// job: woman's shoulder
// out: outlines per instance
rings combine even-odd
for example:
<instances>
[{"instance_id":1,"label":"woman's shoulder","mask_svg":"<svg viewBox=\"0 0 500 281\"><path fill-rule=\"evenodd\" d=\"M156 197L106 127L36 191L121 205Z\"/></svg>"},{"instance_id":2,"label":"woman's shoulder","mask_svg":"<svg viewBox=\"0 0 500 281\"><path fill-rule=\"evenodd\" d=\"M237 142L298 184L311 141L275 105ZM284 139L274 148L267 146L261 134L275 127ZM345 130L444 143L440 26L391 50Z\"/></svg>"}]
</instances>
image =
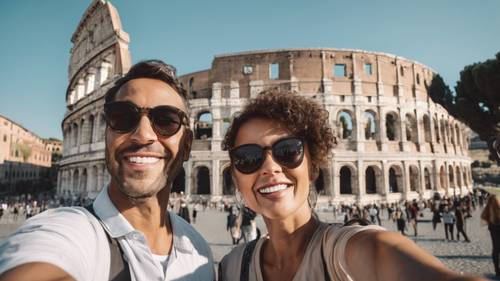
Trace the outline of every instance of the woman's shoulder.
<instances>
[{"instance_id":1,"label":"woman's shoulder","mask_svg":"<svg viewBox=\"0 0 500 281\"><path fill-rule=\"evenodd\" d=\"M244 255L248 255L247 258L250 264L254 255L255 249L260 247L260 246L266 238L264 236L258 240L254 240L250 242L244 244L240 244L235 247L226 255L222 259L219 266L219 274L223 275L223 280L231 280L238 279L240 275L242 262Z\"/></svg>"}]
</instances>

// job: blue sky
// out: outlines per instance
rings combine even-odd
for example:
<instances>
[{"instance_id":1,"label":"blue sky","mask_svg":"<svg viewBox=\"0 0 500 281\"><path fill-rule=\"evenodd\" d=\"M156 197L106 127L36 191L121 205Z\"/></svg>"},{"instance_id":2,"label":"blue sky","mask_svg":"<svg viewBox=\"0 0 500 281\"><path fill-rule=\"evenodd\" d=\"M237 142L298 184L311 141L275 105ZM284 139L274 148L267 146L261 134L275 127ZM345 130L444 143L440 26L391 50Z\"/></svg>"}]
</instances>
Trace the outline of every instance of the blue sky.
<instances>
[{"instance_id":1,"label":"blue sky","mask_svg":"<svg viewBox=\"0 0 500 281\"><path fill-rule=\"evenodd\" d=\"M140 1L111 0L112 4L118 9L124 30L131 36L130 50L133 62L149 58L159 58L176 66L179 74L183 74L209 68L214 55L232 52L261 49L313 47L344 48L360 49L390 53L421 62L439 72L450 86L454 87L460 71L466 65L491 58L500 50L500 0L425 0L411 1L383 0L379 1L367 0L338 1L328 0L255 0L250 1L232 0L197 1L189 0L150 0ZM71 45L70 39L81 17L91 1L77 0L20 0L16 1L0 1L0 114L14 120L42 137L62 137L60 126L65 110L65 91L68 83L67 70Z\"/></svg>"}]
</instances>

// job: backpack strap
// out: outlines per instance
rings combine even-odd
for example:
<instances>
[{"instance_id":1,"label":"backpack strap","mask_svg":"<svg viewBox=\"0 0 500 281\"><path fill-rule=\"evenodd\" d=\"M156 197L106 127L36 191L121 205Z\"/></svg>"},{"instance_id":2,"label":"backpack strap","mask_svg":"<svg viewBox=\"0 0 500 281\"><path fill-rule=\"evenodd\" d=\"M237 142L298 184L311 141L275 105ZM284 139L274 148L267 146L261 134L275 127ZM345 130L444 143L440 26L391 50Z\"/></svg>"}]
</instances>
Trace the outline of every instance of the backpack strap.
<instances>
[{"instance_id":1,"label":"backpack strap","mask_svg":"<svg viewBox=\"0 0 500 281\"><path fill-rule=\"evenodd\" d=\"M131 279L128 262L125 260L124 256L123 251L118 241L110 236L108 232L105 230L104 225L100 218L96 214L92 204L85 206L85 207L93 216L97 218L100 223L103 227L105 233L108 240L110 251L110 267L109 280L116 281L130 281Z\"/></svg>"},{"instance_id":2,"label":"backpack strap","mask_svg":"<svg viewBox=\"0 0 500 281\"><path fill-rule=\"evenodd\" d=\"M248 281L249 279L249 267L251 260L252 255L258 240L256 239L251 241L246 244L244 249L241 263L240 280L241 281Z\"/></svg>"}]
</instances>

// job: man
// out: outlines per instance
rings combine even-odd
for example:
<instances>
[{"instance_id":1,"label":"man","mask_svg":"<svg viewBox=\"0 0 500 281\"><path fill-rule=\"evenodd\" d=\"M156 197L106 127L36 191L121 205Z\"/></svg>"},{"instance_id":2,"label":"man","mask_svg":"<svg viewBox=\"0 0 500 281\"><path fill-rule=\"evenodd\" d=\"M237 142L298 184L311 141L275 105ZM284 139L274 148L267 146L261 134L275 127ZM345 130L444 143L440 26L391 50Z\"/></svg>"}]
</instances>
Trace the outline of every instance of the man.
<instances>
[{"instance_id":1,"label":"man","mask_svg":"<svg viewBox=\"0 0 500 281\"><path fill-rule=\"evenodd\" d=\"M160 61L152 60L138 63L106 93L105 102L106 130L105 149L107 169L111 176L110 183L100 193L89 210L79 207L54 209L34 217L0 245L0 280L127 280L129 276L131 280L214 280L213 259L209 246L193 228L178 216L167 211L168 200L173 180L189 156L192 140L192 133L188 127L186 94L176 79L174 68ZM116 272L116 263L120 264L122 256L124 265ZM121 252L116 259L116 247Z\"/></svg>"}]
</instances>

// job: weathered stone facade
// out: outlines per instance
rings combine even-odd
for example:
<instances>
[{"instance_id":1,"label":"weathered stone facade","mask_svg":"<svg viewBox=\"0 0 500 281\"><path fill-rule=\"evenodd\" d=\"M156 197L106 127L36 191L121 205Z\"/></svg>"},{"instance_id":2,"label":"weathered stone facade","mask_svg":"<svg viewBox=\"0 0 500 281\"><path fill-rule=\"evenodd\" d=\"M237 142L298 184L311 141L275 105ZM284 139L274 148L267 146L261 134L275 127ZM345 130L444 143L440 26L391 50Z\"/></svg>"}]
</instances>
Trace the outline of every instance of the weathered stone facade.
<instances>
[{"instance_id":1,"label":"weathered stone facade","mask_svg":"<svg viewBox=\"0 0 500 281\"><path fill-rule=\"evenodd\" d=\"M395 55L357 50L313 48L255 51L216 56L210 69L184 75L179 78L189 93L191 129L196 133L190 160L185 163L183 171L174 184L173 191L183 191L193 197L202 196L217 199L234 194L234 189L228 171L229 160L226 152L221 151L221 141L231 119L244 105L247 100L266 88L275 87L298 92L323 104L330 113L331 125L336 128L339 144L332 153L330 165L322 170L315 185L320 195L320 201L347 202L376 202L429 197L436 191L445 194L457 194L473 188L468 153L468 128L453 118L441 107L430 100L426 89L436 72L421 64ZM99 52L114 54L111 62L98 55L71 59L68 93L68 111L63 122L65 154L60 191L69 190L75 193L95 194L107 180L105 169L102 137L105 125L102 116L103 94L109 84L127 70L129 63L127 48L128 38L122 30L114 25L114 46ZM85 54L74 50L83 45L80 34L96 34L86 32L85 23L95 21L91 13L98 13L99 9L113 11L112 15L119 16L109 3L94 1L82 20L73 38L74 45L72 56ZM112 66L106 75L109 79L103 82L100 75L91 76L101 61L110 62ZM87 53L96 53L93 48L86 48Z\"/></svg>"}]
</instances>

